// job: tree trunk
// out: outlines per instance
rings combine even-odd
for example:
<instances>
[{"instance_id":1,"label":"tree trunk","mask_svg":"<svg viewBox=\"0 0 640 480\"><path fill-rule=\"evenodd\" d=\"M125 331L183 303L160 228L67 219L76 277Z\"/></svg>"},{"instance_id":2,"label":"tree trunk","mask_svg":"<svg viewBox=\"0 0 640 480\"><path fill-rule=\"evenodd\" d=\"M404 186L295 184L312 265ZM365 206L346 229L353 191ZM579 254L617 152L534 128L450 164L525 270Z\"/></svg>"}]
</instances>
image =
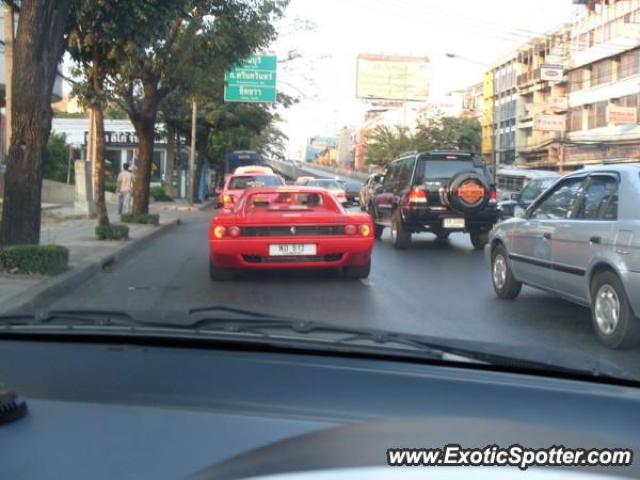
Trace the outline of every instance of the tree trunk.
<instances>
[{"instance_id":1,"label":"tree trunk","mask_svg":"<svg viewBox=\"0 0 640 480\"><path fill-rule=\"evenodd\" d=\"M171 127L167 127L167 147L165 180L166 178L165 189L168 195L172 197L176 197L177 188L174 185L175 180L174 171L176 168L176 130Z\"/></svg>"},{"instance_id":2,"label":"tree trunk","mask_svg":"<svg viewBox=\"0 0 640 480\"><path fill-rule=\"evenodd\" d=\"M153 156L155 135L155 128L157 113L157 84L154 80L145 82L143 86L145 94L142 103L140 113L132 120L139 141L138 152L139 156L137 168L135 172L135 181L134 186L132 214L147 214L149 211L149 207L151 168Z\"/></svg>"},{"instance_id":3,"label":"tree trunk","mask_svg":"<svg viewBox=\"0 0 640 480\"><path fill-rule=\"evenodd\" d=\"M40 236L42 172L47 153L47 144L52 119L51 97L58 67L64 48L64 26L72 0L23 0L13 52L14 56L13 75L10 80L15 87L12 92L12 104L11 141L8 153L0 237L0 244L39 244Z\"/></svg>"},{"instance_id":4,"label":"tree trunk","mask_svg":"<svg viewBox=\"0 0 640 480\"><path fill-rule=\"evenodd\" d=\"M94 136L93 140L94 144L93 149L94 156L93 161L93 187L97 218L99 225L108 225L109 221L105 195L105 142L104 113L102 105L96 105L91 108L92 112Z\"/></svg>"},{"instance_id":5,"label":"tree trunk","mask_svg":"<svg viewBox=\"0 0 640 480\"><path fill-rule=\"evenodd\" d=\"M197 155L195 164L194 169L193 183L192 188L193 196L192 200L194 203L198 203L201 201L199 197L200 185L202 174L204 164L206 156L206 151L203 146L202 148L197 150Z\"/></svg>"}]
</instances>

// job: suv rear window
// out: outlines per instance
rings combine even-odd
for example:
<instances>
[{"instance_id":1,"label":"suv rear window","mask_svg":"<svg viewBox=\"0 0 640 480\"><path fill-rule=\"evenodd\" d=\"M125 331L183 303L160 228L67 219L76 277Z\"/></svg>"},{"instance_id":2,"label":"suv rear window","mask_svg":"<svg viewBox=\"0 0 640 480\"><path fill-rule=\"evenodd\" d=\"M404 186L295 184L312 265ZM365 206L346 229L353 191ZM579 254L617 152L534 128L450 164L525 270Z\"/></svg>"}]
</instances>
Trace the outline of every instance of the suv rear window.
<instances>
[{"instance_id":1,"label":"suv rear window","mask_svg":"<svg viewBox=\"0 0 640 480\"><path fill-rule=\"evenodd\" d=\"M475 171L486 176L485 168L471 156L441 155L431 155L429 156L420 158L416 171L416 183L422 183L426 180L433 179L450 178L463 171Z\"/></svg>"}]
</instances>

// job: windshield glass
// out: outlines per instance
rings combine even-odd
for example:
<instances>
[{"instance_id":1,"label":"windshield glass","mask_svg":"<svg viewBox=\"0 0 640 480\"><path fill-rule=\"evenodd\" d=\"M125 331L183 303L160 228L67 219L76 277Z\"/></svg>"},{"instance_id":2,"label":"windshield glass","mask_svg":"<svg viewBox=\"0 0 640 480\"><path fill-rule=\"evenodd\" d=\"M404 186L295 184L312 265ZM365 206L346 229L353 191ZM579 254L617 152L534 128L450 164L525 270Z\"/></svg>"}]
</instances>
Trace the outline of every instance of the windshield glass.
<instances>
[{"instance_id":1,"label":"windshield glass","mask_svg":"<svg viewBox=\"0 0 640 480\"><path fill-rule=\"evenodd\" d=\"M534 200L543 192L552 185L557 180L554 178L550 178L548 179L532 180L522 189L520 198L522 202L530 203Z\"/></svg>"},{"instance_id":2,"label":"windshield glass","mask_svg":"<svg viewBox=\"0 0 640 480\"><path fill-rule=\"evenodd\" d=\"M329 189L341 189L345 188L342 185L335 181L331 180L320 180L314 179L316 180L312 180L307 184L310 186L314 186Z\"/></svg>"},{"instance_id":3,"label":"windshield glass","mask_svg":"<svg viewBox=\"0 0 640 480\"><path fill-rule=\"evenodd\" d=\"M265 175L263 176L240 176L234 177L230 180L228 188L234 190L243 190L243 189L261 186L275 186L282 185L282 180L277 176Z\"/></svg>"},{"instance_id":4,"label":"windshield glass","mask_svg":"<svg viewBox=\"0 0 640 480\"><path fill-rule=\"evenodd\" d=\"M246 207L247 211L265 211L288 210L331 209L335 209L335 203L330 199L326 199L324 194L313 192L301 192L292 191L286 192L253 193L249 195L246 201Z\"/></svg>"},{"instance_id":5,"label":"windshield glass","mask_svg":"<svg viewBox=\"0 0 640 480\"><path fill-rule=\"evenodd\" d=\"M0 43L0 314L40 315L51 310L102 310L124 312L135 320L192 324L192 309L211 306L255 312L255 318L276 317L355 329L346 342L323 342L321 353L350 355L364 328L381 331L372 348L385 353L398 349L426 352L405 338L392 349L384 334L416 336L436 347L463 342L468 355L455 357L467 369L484 360L505 370L527 359L550 375L574 368L596 378L621 377L640 380L640 120L640 0L148 0L4 0ZM305 343L318 337L322 329L300 327L286 334ZM253 335L265 342L268 331ZM487 360L478 351L498 355Z\"/></svg>"}]
</instances>

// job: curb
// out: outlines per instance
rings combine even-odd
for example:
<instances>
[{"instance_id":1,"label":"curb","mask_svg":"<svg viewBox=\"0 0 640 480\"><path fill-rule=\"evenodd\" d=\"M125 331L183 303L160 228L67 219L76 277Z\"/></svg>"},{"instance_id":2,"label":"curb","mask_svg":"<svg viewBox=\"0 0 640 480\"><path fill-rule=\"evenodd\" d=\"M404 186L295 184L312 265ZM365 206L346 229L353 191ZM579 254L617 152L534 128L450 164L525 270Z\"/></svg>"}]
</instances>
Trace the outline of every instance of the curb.
<instances>
[{"instance_id":1,"label":"curb","mask_svg":"<svg viewBox=\"0 0 640 480\"><path fill-rule=\"evenodd\" d=\"M181 223L179 217L161 225L139 239L130 241L117 251L107 255L98 254L86 259L70 270L60 275L46 279L29 289L26 295L22 293L10 299L4 303L1 310L3 314L9 314L21 311L35 311L38 305L56 297L64 295L77 287L107 267L124 260L141 248L163 234L168 232Z\"/></svg>"}]
</instances>

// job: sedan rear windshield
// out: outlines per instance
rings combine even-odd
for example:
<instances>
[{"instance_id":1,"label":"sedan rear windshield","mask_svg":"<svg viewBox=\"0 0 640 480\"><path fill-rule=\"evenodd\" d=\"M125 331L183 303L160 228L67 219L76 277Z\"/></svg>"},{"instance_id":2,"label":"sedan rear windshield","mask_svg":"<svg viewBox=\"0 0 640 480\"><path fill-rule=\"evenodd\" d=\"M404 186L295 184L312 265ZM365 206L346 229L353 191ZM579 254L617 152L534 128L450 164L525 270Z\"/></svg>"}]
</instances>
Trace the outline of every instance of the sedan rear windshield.
<instances>
[{"instance_id":1,"label":"sedan rear windshield","mask_svg":"<svg viewBox=\"0 0 640 480\"><path fill-rule=\"evenodd\" d=\"M416 173L416 179L419 184L429 179L435 179L450 178L463 171L475 171L484 175L483 167L479 166L470 158L467 160L425 159L418 162Z\"/></svg>"},{"instance_id":2,"label":"sedan rear windshield","mask_svg":"<svg viewBox=\"0 0 640 480\"><path fill-rule=\"evenodd\" d=\"M234 190L243 190L248 188L264 186L278 186L283 184L279 176L269 175L260 176L253 175L249 176L238 176L231 179L228 188Z\"/></svg>"}]
</instances>

